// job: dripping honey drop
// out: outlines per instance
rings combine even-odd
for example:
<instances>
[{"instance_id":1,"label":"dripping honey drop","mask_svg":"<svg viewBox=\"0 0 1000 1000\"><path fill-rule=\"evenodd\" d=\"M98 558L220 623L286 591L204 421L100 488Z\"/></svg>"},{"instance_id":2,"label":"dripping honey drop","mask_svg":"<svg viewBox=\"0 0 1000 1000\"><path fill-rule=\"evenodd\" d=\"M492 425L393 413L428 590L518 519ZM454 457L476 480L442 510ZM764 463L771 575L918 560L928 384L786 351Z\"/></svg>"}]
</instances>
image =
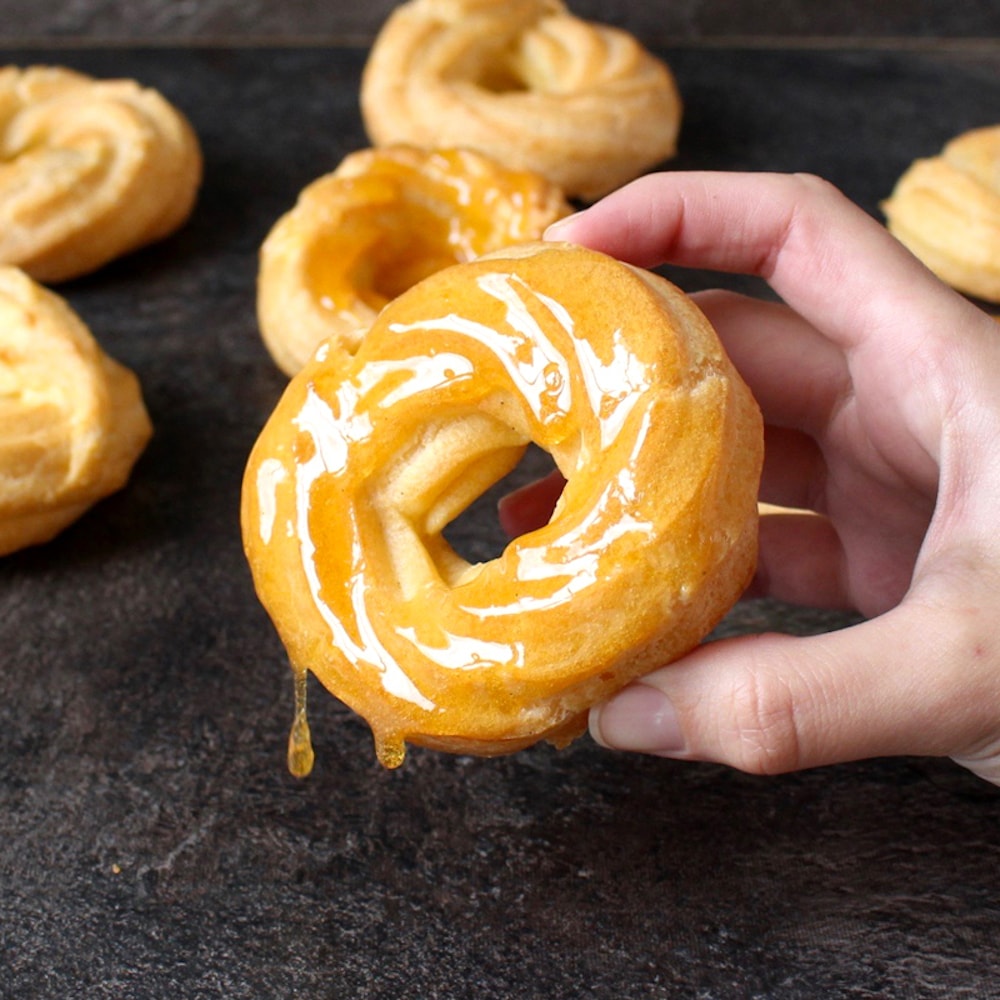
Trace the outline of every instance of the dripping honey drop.
<instances>
[{"instance_id":1,"label":"dripping honey drop","mask_svg":"<svg viewBox=\"0 0 1000 1000\"><path fill-rule=\"evenodd\" d=\"M311 773L315 757L307 717L307 670L294 668L294 696L295 700L294 717L288 743L288 768L292 775L298 778L305 778Z\"/></svg>"},{"instance_id":2,"label":"dripping honey drop","mask_svg":"<svg viewBox=\"0 0 1000 1000\"><path fill-rule=\"evenodd\" d=\"M404 762L406 750L404 740L398 737L385 737L376 735L376 755L379 762L382 766L388 769L398 768Z\"/></svg>"}]
</instances>

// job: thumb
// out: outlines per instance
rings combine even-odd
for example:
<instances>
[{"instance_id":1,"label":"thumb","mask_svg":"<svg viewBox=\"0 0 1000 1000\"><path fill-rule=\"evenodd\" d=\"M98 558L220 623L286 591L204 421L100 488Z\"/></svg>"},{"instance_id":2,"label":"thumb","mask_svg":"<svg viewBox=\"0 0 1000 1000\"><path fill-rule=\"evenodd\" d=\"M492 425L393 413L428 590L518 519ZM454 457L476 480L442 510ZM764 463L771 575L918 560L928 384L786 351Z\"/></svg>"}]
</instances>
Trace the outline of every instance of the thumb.
<instances>
[{"instance_id":1,"label":"thumb","mask_svg":"<svg viewBox=\"0 0 1000 1000\"><path fill-rule=\"evenodd\" d=\"M996 662L971 670L970 652L985 648L973 629L941 643L928 643L927 636L956 636L955 622L945 612L923 609L918 613L901 606L879 618L830 634L808 637L767 634L715 641L634 683L591 711L591 735L608 748L645 752L672 758L713 761L756 774L774 774L837 762L897 754L954 755L987 779L997 781L1000 689Z\"/></svg>"}]
</instances>

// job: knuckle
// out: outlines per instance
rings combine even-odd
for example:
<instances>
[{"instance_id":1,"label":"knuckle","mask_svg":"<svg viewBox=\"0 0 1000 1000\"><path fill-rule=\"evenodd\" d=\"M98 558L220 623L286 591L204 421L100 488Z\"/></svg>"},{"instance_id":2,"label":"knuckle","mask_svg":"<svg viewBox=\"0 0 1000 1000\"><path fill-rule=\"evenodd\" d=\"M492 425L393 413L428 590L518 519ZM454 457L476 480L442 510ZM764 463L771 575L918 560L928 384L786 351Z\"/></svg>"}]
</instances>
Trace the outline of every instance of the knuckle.
<instances>
[{"instance_id":1,"label":"knuckle","mask_svg":"<svg viewBox=\"0 0 1000 1000\"><path fill-rule=\"evenodd\" d=\"M791 175L793 183L797 184L806 195L838 198L842 196L839 190L833 183L819 175L808 172L797 172Z\"/></svg>"},{"instance_id":2,"label":"knuckle","mask_svg":"<svg viewBox=\"0 0 1000 1000\"><path fill-rule=\"evenodd\" d=\"M722 745L728 745L732 764L744 772L760 775L773 775L795 770L802 765L797 700L790 685L777 673L757 671L747 668L731 690L731 704L727 716L731 721L731 730L722 734Z\"/></svg>"}]
</instances>

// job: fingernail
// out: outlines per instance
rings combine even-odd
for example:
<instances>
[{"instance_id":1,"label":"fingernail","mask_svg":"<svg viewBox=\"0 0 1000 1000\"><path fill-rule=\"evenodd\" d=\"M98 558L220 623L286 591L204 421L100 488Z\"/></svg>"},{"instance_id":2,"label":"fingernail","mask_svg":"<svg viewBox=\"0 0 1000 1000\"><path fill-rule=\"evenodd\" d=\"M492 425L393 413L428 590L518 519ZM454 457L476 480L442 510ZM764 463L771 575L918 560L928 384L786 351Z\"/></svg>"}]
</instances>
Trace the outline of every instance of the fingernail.
<instances>
[{"instance_id":1,"label":"fingernail","mask_svg":"<svg viewBox=\"0 0 1000 1000\"><path fill-rule=\"evenodd\" d=\"M567 239L568 233L575 221L583 212L577 212L558 220L547 227L543 234L543 239L549 241L562 241Z\"/></svg>"},{"instance_id":2,"label":"fingernail","mask_svg":"<svg viewBox=\"0 0 1000 1000\"><path fill-rule=\"evenodd\" d=\"M628 686L603 705L593 711L591 718L591 733L596 742L608 748L674 756L684 751L684 742L676 710L667 697L658 688L640 682Z\"/></svg>"}]
</instances>

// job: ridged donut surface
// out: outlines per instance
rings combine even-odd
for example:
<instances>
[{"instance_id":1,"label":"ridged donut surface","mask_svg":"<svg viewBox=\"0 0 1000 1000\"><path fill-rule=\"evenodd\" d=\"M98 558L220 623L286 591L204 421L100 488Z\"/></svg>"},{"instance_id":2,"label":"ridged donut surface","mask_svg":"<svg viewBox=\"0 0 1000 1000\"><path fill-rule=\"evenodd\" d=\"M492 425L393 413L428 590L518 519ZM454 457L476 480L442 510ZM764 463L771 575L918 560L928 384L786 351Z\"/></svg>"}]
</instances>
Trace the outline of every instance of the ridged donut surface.
<instances>
[{"instance_id":1,"label":"ridged donut surface","mask_svg":"<svg viewBox=\"0 0 1000 1000\"><path fill-rule=\"evenodd\" d=\"M365 125L373 144L457 145L477 149L512 167L537 171L559 186L569 196L592 201L674 154L681 117L681 102L671 70L623 30L578 19L557 0L411 0L393 11L376 39L362 77L361 102Z\"/></svg>"},{"instance_id":2,"label":"ridged donut surface","mask_svg":"<svg viewBox=\"0 0 1000 1000\"><path fill-rule=\"evenodd\" d=\"M762 435L760 413L704 317L687 297L667 281L588 250L561 244L532 244L440 271L397 298L381 312L353 359L318 355L292 380L254 448L244 477L243 538L257 588L299 673L311 670L329 690L369 720L383 764L400 764L406 743L486 755L514 751L545 737L560 745L582 732L587 707L645 672L686 652L704 637L742 593L754 570ZM512 540L497 559L472 566L452 549L441 532L466 506L513 468L531 440L551 454L568 482L549 524Z\"/></svg>"}]
</instances>

